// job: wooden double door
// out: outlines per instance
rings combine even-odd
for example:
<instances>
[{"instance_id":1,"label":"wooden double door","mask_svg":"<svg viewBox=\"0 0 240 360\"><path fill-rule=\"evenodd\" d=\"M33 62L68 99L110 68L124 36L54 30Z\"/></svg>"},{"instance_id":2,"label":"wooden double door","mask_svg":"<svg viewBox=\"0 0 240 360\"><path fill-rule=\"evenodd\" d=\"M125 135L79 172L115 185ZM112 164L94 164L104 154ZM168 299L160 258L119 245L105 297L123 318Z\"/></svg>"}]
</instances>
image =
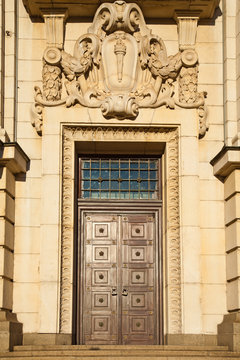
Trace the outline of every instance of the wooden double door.
<instances>
[{"instance_id":1,"label":"wooden double door","mask_svg":"<svg viewBox=\"0 0 240 360\"><path fill-rule=\"evenodd\" d=\"M83 223L81 257L82 269L80 274L81 284L81 312L80 316L81 328L81 344L159 344L159 280L158 275L159 263L157 227L155 213L88 213L84 213Z\"/></svg>"}]
</instances>

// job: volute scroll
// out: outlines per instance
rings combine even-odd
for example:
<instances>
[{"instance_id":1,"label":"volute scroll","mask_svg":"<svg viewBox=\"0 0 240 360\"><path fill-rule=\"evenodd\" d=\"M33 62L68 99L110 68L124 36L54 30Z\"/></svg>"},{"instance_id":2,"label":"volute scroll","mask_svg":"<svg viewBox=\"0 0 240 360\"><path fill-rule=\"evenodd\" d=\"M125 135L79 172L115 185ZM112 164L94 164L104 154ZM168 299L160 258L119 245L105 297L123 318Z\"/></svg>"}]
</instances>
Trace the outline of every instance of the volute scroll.
<instances>
[{"instance_id":1,"label":"volute scroll","mask_svg":"<svg viewBox=\"0 0 240 360\"><path fill-rule=\"evenodd\" d=\"M136 119L141 108L156 108L164 105L172 109L176 107L203 109L205 105L205 99L206 93L198 93L197 88L198 57L196 51L192 48L181 47L177 54L168 56L164 41L158 36L154 35L146 25L142 12L138 5L119 0L112 3L104 3L98 9L87 34L81 35L76 42L72 55L59 48L52 46L46 49L43 56L43 91L39 88L35 88L35 104L33 108L33 113L39 107L64 105L69 107L78 103L85 107L100 108L105 118L128 119ZM174 96L177 79L179 86L179 99Z\"/></svg>"}]
</instances>

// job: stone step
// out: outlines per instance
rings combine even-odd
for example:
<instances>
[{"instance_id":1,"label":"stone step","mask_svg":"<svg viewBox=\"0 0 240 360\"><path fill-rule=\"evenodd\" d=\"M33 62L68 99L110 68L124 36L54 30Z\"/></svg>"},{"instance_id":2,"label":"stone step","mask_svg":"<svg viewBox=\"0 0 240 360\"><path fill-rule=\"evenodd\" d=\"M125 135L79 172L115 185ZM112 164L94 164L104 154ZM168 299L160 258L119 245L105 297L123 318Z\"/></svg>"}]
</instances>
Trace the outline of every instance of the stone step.
<instances>
[{"instance_id":1,"label":"stone step","mask_svg":"<svg viewBox=\"0 0 240 360\"><path fill-rule=\"evenodd\" d=\"M80 350L84 351L89 350L109 350L109 351L118 349L119 350L172 350L185 351L183 350L192 351L197 351L201 350L206 351L228 351L228 346L201 345L23 345L19 346L15 346L13 351L33 351L46 350L50 351L57 350Z\"/></svg>"},{"instance_id":2,"label":"stone step","mask_svg":"<svg viewBox=\"0 0 240 360\"><path fill-rule=\"evenodd\" d=\"M135 359L144 360L150 359L157 360L188 360L192 359L197 360L203 359L208 360L240 359L240 353L229 352L226 346L189 346L167 345L152 345L148 346L142 345L26 345L24 346L15 346L13 352L4 353L0 352L0 360L35 360L33 359L41 360L137 360Z\"/></svg>"},{"instance_id":3,"label":"stone step","mask_svg":"<svg viewBox=\"0 0 240 360\"><path fill-rule=\"evenodd\" d=\"M20 360L35 360L33 359L42 360L100 360L137 360L135 359L144 360L151 360L149 359L158 360L192 360L190 359L197 360L222 360L231 359L240 360L240 354L229 353L221 354L220 353L211 355L200 355L196 353L195 355L185 355L180 353L172 356L168 355L144 355L138 356L140 355L124 356L117 356L114 354L107 356L86 356L79 355L73 356L48 356L50 355L42 356L35 356L37 355L27 357L23 356L18 357L14 356L8 357L10 356L0 356L0 360L10 360L8 359L15 360L13 359Z\"/></svg>"},{"instance_id":4,"label":"stone step","mask_svg":"<svg viewBox=\"0 0 240 360\"><path fill-rule=\"evenodd\" d=\"M158 356L176 356L180 355L189 356L221 356L225 355L228 356L232 354L232 352L226 351L207 351L201 350L197 351L183 350L147 350L143 349L137 350L124 350L114 349L112 350L83 350L85 351L77 350L45 350L25 351L11 352L7 354L7 357L14 357L18 358L23 357L29 357L33 356L37 357L52 356L60 357L69 356L73 356L92 357L105 356L103 357L120 356L122 357L127 356L136 356L134 357L149 356L155 357ZM5 355L0 353L0 357Z\"/></svg>"}]
</instances>

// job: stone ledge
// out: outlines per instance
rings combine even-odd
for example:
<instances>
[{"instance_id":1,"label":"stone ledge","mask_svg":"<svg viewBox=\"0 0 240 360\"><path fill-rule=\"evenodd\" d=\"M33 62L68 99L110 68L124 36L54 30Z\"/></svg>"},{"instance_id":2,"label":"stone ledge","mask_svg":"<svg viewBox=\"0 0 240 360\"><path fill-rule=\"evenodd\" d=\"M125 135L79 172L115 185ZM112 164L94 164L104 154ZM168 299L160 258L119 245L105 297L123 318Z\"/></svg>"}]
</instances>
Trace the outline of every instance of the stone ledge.
<instances>
[{"instance_id":1,"label":"stone ledge","mask_svg":"<svg viewBox=\"0 0 240 360\"><path fill-rule=\"evenodd\" d=\"M29 163L29 159L25 152L22 149L17 142L13 142L5 143L1 142L0 145L0 166L4 166L8 168L13 174L22 173L26 173L28 164Z\"/></svg>"},{"instance_id":2,"label":"stone ledge","mask_svg":"<svg viewBox=\"0 0 240 360\"><path fill-rule=\"evenodd\" d=\"M220 152L212 159L210 163L213 167L213 172L214 174L219 180L224 181L226 177L230 175L235 169L240 169L240 147L238 146L224 146Z\"/></svg>"}]
</instances>

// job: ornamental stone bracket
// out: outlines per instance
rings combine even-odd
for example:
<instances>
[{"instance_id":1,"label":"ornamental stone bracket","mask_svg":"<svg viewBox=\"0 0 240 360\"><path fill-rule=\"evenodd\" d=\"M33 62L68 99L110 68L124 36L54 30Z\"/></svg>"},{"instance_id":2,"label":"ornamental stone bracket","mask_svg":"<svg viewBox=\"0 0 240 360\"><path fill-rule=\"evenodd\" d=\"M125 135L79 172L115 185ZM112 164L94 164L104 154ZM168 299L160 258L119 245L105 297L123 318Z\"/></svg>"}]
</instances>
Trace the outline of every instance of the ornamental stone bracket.
<instances>
[{"instance_id":1,"label":"ornamental stone bracket","mask_svg":"<svg viewBox=\"0 0 240 360\"><path fill-rule=\"evenodd\" d=\"M80 36L75 45L73 55L67 53L63 50L62 39L58 32L57 27L65 21L62 13L49 18L49 14L44 14L48 37L47 42L48 46L43 55L43 88L35 87L35 102L32 109L32 122L40 136L42 131L43 115L44 106L57 106L62 105L69 107L79 104L86 107L95 108L100 108L105 118L128 119L136 120L141 108L156 108L163 106L173 109L177 106L185 109L194 108L198 110L200 122L205 123L205 101L206 93L197 93L197 87L198 57L193 47L189 47L195 40L191 40L191 44L181 44L179 53L168 57L164 41L158 36L154 35L146 25L141 9L135 4L119 0L112 3L104 3L97 9L92 25L88 28L88 33ZM178 17L179 27L182 40L185 32L184 27L188 29L190 22L184 21L182 17ZM174 95L177 82L179 83L179 99ZM200 136L204 135L204 127L200 125ZM192 28L196 27L195 17L191 22ZM63 25L61 29L63 35Z\"/></svg>"},{"instance_id":2,"label":"ornamental stone bracket","mask_svg":"<svg viewBox=\"0 0 240 360\"><path fill-rule=\"evenodd\" d=\"M179 49L182 53L184 59L182 68L180 69L179 78L179 102L187 104L195 104L199 96L206 97L208 93L204 92L200 95L197 90L198 84L198 55L195 49L198 22L200 15L200 11L175 11L175 19L177 23L178 27L179 45ZM197 109L199 122L199 138L203 137L208 129L207 114L207 108L204 101Z\"/></svg>"}]
</instances>

